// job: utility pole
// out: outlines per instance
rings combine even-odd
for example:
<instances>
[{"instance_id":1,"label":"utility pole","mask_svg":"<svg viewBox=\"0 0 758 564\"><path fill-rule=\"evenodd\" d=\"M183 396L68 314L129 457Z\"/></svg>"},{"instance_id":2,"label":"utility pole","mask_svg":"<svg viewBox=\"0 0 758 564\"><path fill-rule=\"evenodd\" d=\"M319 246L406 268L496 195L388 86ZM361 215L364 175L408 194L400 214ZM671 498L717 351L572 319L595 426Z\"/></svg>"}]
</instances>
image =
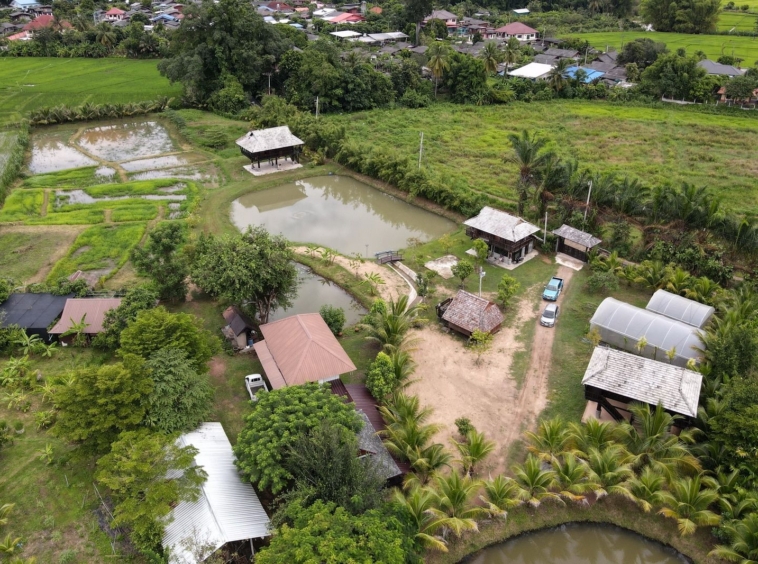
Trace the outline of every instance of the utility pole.
<instances>
[{"instance_id":1,"label":"utility pole","mask_svg":"<svg viewBox=\"0 0 758 564\"><path fill-rule=\"evenodd\" d=\"M583 227L586 227L586 223L587 213L589 206L592 188L592 181L589 181L589 188L586 205L584 215L584 220Z\"/></svg>"},{"instance_id":2,"label":"utility pole","mask_svg":"<svg viewBox=\"0 0 758 564\"><path fill-rule=\"evenodd\" d=\"M272 73L270 72L266 73L264 73L268 78L268 94L270 97L271 93L271 77Z\"/></svg>"},{"instance_id":3,"label":"utility pole","mask_svg":"<svg viewBox=\"0 0 758 564\"><path fill-rule=\"evenodd\" d=\"M546 244L547 223L548 217L548 213L546 210L545 215L545 221L544 223L545 227L543 231L543 245Z\"/></svg>"},{"instance_id":4,"label":"utility pole","mask_svg":"<svg viewBox=\"0 0 758 564\"><path fill-rule=\"evenodd\" d=\"M418 167L420 171L422 158L423 148L423 140L424 134L422 131L420 134L420 145L419 154Z\"/></svg>"},{"instance_id":5,"label":"utility pole","mask_svg":"<svg viewBox=\"0 0 758 564\"><path fill-rule=\"evenodd\" d=\"M317 95L316 100L316 117L318 117L319 113L319 98Z\"/></svg>"},{"instance_id":6,"label":"utility pole","mask_svg":"<svg viewBox=\"0 0 758 564\"><path fill-rule=\"evenodd\" d=\"M479 278L479 297L481 297L482 291L482 280L486 275L486 273L483 268L484 267L480 267Z\"/></svg>"}]
</instances>

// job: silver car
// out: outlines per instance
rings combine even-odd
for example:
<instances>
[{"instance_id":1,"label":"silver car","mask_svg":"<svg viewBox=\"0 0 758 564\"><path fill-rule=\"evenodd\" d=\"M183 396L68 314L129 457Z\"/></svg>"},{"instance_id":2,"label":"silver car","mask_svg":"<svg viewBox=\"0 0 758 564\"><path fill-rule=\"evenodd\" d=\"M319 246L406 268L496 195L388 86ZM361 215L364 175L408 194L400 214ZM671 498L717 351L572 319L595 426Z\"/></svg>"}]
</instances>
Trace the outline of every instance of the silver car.
<instances>
[{"instance_id":1,"label":"silver car","mask_svg":"<svg viewBox=\"0 0 758 564\"><path fill-rule=\"evenodd\" d=\"M540 325L548 327L553 327L559 314L559 307L556 303L552 303L547 305L540 319Z\"/></svg>"}]
</instances>

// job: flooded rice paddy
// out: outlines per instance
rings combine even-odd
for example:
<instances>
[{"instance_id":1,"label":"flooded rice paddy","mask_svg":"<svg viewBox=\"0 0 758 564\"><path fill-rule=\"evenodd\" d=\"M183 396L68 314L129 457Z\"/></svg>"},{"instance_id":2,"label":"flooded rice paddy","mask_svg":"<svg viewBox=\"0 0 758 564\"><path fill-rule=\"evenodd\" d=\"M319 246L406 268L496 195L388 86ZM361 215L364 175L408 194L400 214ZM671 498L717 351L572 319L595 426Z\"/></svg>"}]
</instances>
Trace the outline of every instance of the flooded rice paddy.
<instances>
[{"instance_id":1,"label":"flooded rice paddy","mask_svg":"<svg viewBox=\"0 0 758 564\"><path fill-rule=\"evenodd\" d=\"M485 549L466 560L466 564L664 564L681 564L689 562L686 558L672 549L633 533L614 527L591 525L568 525L559 528L528 534Z\"/></svg>"},{"instance_id":2,"label":"flooded rice paddy","mask_svg":"<svg viewBox=\"0 0 758 564\"><path fill-rule=\"evenodd\" d=\"M233 222L241 231L250 226L262 225L272 233L280 233L291 241L313 243L330 247L345 255L357 253L364 255L407 247L409 239L428 241L455 229L455 224L449 220L403 201L349 177L332 175L312 178L245 195L232 203L231 216Z\"/></svg>"},{"instance_id":3,"label":"flooded rice paddy","mask_svg":"<svg viewBox=\"0 0 758 564\"><path fill-rule=\"evenodd\" d=\"M129 122L93 127L85 130L75 142L90 154L107 161L122 162L150 156L173 152L179 149L172 139L166 127L154 120L137 120Z\"/></svg>"},{"instance_id":4,"label":"flooded rice paddy","mask_svg":"<svg viewBox=\"0 0 758 564\"><path fill-rule=\"evenodd\" d=\"M57 132L53 133L43 133L32 137L31 159L28 165L29 172L33 174L42 174L95 165L99 163L68 144L70 132Z\"/></svg>"},{"instance_id":5,"label":"flooded rice paddy","mask_svg":"<svg viewBox=\"0 0 758 564\"><path fill-rule=\"evenodd\" d=\"M367 311L345 291L337 285L317 275L307 267L296 263L296 267L298 271L298 295L293 301L293 306L286 310L279 309L270 316L272 321L284 318L293 315L307 313L318 313L323 304L341 308L345 311L346 321L346 326L355 325Z\"/></svg>"}]
</instances>

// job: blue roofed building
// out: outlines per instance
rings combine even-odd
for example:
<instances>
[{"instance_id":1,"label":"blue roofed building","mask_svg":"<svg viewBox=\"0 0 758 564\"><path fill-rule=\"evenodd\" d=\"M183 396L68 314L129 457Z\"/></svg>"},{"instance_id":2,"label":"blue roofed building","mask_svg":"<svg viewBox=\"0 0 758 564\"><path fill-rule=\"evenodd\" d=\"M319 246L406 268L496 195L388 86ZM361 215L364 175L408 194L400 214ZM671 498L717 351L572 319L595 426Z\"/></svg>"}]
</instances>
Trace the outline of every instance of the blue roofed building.
<instances>
[{"instance_id":1,"label":"blue roofed building","mask_svg":"<svg viewBox=\"0 0 758 564\"><path fill-rule=\"evenodd\" d=\"M584 83L587 84L600 79L605 73L601 71L590 68L583 67L577 66L573 66L566 69L566 76L572 79L575 79L577 73L580 69L583 70L586 76L583 80Z\"/></svg>"}]
</instances>

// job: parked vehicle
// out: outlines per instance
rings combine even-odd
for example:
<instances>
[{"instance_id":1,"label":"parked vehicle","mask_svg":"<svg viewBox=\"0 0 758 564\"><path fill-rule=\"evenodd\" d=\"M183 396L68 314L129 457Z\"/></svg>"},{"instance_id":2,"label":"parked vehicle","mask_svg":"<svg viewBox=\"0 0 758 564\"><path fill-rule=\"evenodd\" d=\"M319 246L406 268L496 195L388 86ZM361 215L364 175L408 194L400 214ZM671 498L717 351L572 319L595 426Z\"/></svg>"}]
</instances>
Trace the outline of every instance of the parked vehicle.
<instances>
[{"instance_id":1,"label":"parked vehicle","mask_svg":"<svg viewBox=\"0 0 758 564\"><path fill-rule=\"evenodd\" d=\"M260 374L253 374L245 376L245 385L248 392L252 401L257 401L257 393L261 390L268 391L267 385Z\"/></svg>"},{"instance_id":2,"label":"parked vehicle","mask_svg":"<svg viewBox=\"0 0 758 564\"><path fill-rule=\"evenodd\" d=\"M540 319L540 325L548 327L554 327L559 313L559 306L556 304L548 304L545 309Z\"/></svg>"},{"instance_id":3,"label":"parked vehicle","mask_svg":"<svg viewBox=\"0 0 758 564\"><path fill-rule=\"evenodd\" d=\"M545 288L543 292L542 297L544 300L553 301L557 300L563 288L563 279L558 277L553 277Z\"/></svg>"}]
</instances>

